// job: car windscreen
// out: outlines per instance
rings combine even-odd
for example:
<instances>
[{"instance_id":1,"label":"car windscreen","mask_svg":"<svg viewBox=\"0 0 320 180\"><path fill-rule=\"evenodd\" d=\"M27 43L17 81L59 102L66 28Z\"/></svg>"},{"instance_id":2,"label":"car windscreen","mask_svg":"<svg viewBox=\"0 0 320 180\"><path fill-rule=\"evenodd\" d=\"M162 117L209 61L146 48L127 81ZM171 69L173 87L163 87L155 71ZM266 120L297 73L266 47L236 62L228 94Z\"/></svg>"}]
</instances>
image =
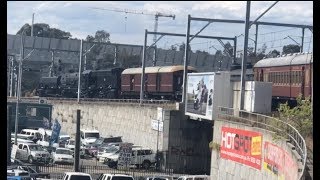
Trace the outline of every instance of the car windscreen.
<instances>
[{"instance_id":1,"label":"car windscreen","mask_svg":"<svg viewBox=\"0 0 320 180\"><path fill-rule=\"evenodd\" d=\"M57 149L56 152L56 154L61 154L72 155L72 151L64 149Z\"/></svg>"},{"instance_id":2,"label":"car windscreen","mask_svg":"<svg viewBox=\"0 0 320 180\"><path fill-rule=\"evenodd\" d=\"M70 180L90 180L92 179L88 176L78 175L72 175L70 178Z\"/></svg>"},{"instance_id":3,"label":"car windscreen","mask_svg":"<svg viewBox=\"0 0 320 180\"><path fill-rule=\"evenodd\" d=\"M131 177L115 176L113 176L111 180L133 180L133 178Z\"/></svg>"},{"instance_id":4,"label":"car windscreen","mask_svg":"<svg viewBox=\"0 0 320 180\"><path fill-rule=\"evenodd\" d=\"M41 146L37 145L29 145L30 150L33 151L44 151L44 150Z\"/></svg>"},{"instance_id":5,"label":"car windscreen","mask_svg":"<svg viewBox=\"0 0 320 180\"><path fill-rule=\"evenodd\" d=\"M69 141L69 145L75 145L75 141Z\"/></svg>"},{"instance_id":6,"label":"car windscreen","mask_svg":"<svg viewBox=\"0 0 320 180\"><path fill-rule=\"evenodd\" d=\"M116 152L120 149L116 146L112 146L109 148L105 149L105 152L108 153Z\"/></svg>"},{"instance_id":7,"label":"car windscreen","mask_svg":"<svg viewBox=\"0 0 320 180\"><path fill-rule=\"evenodd\" d=\"M99 133L85 133L85 138L94 137L95 138L99 138Z\"/></svg>"}]
</instances>

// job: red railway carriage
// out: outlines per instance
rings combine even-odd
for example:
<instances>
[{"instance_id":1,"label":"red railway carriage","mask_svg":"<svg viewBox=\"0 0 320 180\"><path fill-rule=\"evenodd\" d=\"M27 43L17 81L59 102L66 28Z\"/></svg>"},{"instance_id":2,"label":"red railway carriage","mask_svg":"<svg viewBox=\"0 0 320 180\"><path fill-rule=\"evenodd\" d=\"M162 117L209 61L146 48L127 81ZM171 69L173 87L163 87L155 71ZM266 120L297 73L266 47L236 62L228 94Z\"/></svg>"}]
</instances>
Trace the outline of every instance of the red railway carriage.
<instances>
[{"instance_id":1,"label":"red railway carriage","mask_svg":"<svg viewBox=\"0 0 320 180\"><path fill-rule=\"evenodd\" d=\"M313 76L313 53L298 53L291 55L286 55L281 57L264 59L257 62L254 66L254 71L255 81L273 82L272 93L273 99L277 99L280 101L295 100L300 93L304 97L311 96L312 92L313 82L312 84Z\"/></svg>"},{"instance_id":2,"label":"red railway carriage","mask_svg":"<svg viewBox=\"0 0 320 180\"><path fill-rule=\"evenodd\" d=\"M181 98L182 92L183 77L183 73L184 67L180 65L175 66L167 66L145 67L145 95L149 98L153 98L160 99L162 98L177 99ZM121 77L121 86L122 96L125 98L138 98L140 94L142 68L130 68L123 71ZM188 72L195 72L195 68L188 66Z\"/></svg>"}]
</instances>

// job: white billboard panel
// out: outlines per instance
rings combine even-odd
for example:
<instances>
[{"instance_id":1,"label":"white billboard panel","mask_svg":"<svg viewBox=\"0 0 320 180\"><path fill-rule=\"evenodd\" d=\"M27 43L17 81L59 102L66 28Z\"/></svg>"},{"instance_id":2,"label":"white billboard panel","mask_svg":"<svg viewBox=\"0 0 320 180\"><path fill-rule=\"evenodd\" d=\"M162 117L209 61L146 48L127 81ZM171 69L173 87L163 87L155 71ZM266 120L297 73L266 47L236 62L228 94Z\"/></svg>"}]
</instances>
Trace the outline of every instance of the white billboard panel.
<instances>
[{"instance_id":1,"label":"white billboard panel","mask_svg":"<svg viewBox=\"0 0 320 180\"><path fill-rule=\"evenodd\" d=\"M204 119L212 120L212 115L214 100L214 78L215 74L213 73L189 73L187 79L187 88L186 103L185 108L186 106L186 113L184 114Z\"/></svg>"},{"instance_id":2,"label":"white billboard panel","mask_svg":"<svg viewBox=\"0 0 320 180\"><path fill-rule=\"evenodd\" d=\"M187 80L187 91L185 105L185 114L190 116L193 119L198 118L210 120L215 120L219 106L226 107L231 107L231 99L230 99L232 92L230 88L230 72L211 72L209 73L188 73Z\"/></svg>"}]
</instances>

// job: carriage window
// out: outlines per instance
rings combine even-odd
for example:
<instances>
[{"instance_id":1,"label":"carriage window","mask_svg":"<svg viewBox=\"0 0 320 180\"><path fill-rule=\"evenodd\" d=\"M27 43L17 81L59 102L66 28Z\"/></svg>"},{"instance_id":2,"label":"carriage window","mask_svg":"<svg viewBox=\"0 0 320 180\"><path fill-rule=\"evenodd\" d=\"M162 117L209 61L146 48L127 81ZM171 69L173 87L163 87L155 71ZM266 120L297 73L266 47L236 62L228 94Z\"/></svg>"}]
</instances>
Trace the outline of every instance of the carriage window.
<instances>
[{"instance_id":1,"label":"carriage window","mask_svg":"<svg viewBox=\"0 0 320 180\"><path fill-rule=\"evenodd\" d=\"M284 76L285 78L284 73L285 72L281 72L281 82L283 85L284 81Z\"/></svg>"}]
</instances>

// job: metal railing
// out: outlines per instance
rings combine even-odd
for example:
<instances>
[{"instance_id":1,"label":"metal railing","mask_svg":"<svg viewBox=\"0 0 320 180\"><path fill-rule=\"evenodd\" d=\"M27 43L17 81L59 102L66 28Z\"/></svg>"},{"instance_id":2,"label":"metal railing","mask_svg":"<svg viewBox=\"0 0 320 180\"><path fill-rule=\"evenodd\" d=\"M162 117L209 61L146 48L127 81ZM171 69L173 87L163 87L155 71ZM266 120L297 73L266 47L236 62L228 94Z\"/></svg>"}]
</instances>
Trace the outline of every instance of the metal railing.
<instances>
[{"instance_id":1,"label":"metal railing","mask_svg":"<svg viewBox=\"0 0 320 180\"><path fill-rule=\"evenodd\" d=\"M135 179L139 179L140 177L151 176L166 176L177 177L185 175L186 174L174 174L172 169L167 169L163 171L160 172L153 169L134 169L130 168L126 169L122 168L114 169L107 166L97 165L98 166L90 165L79 165L79 168L80 172L87 173L91 175L93 179L97 179L100 175L104 173L113 174L125 174L133 176ZM51 165L40 165L34 166L34 169L37 169L39 172L49 174L51 179L62 179L64 172L72 172L73 170L73 165L59 165L53 164L55 165L49 164Z\"/></svg>"},{"instance_id":2,"label":"metal railing","mask_svg":"<svg viewBox=\"0 0 320 180\"><path fill-rule=\"evenodd\" d=\"M305 170L307 154L307 149L306 144L304 139L301 135L296 128L289 124L276 118L260 114L248 112L246 111L223 107L219 107L218 116L219 119L235 122L243 123L251 126L260 128L275 132L283 136L286 140L292 144L297 152L301 158L300 160L303 166L300 172L299 179L301 179L304 174Z\"/></svg>"},{"instance_id":3,"label":"metal railing","mask_svg":"<svg viewBox=\"0 0 320 180\"><path fill-rule=\"evenodd\" d=\"M109 103L107 102L114 103L118 103L135 104L139 104L141 100L137 99L109 99L91 98L80 98L80 102L102 102ZM175 101L165 100L143 100L143 104L148 105L171 105L175 103ZM77 102L77 98L65 98L49 97L45 97L42 99L45 99L49 101L64 101ZM21 101L23 102L38 103L41 98L37 97L21 97ZM7 97L7 101L10 102L15 102L17 98L13 97Z\"/></svg>"}]
</instances>

